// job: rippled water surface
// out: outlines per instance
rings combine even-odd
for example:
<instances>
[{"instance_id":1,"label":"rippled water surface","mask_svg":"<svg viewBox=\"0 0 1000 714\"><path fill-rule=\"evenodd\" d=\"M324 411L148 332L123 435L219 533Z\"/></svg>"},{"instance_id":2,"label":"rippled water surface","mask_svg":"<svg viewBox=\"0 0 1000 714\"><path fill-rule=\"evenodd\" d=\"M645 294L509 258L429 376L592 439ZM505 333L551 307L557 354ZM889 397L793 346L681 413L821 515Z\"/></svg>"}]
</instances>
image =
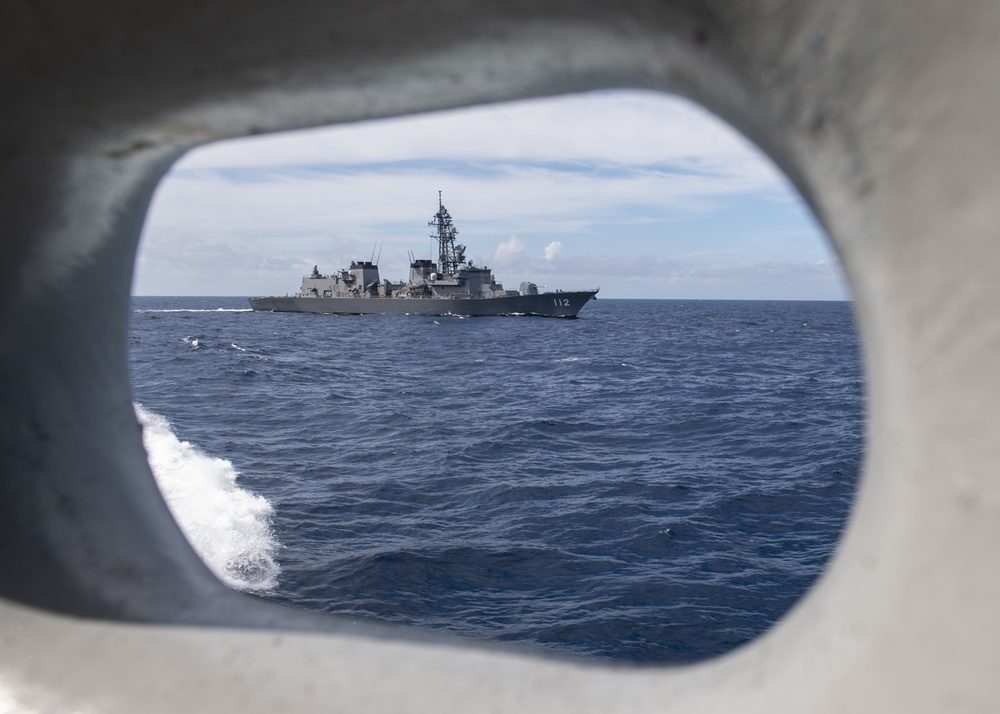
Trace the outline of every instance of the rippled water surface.
<instances>
[{"instance_id":1,"label":"rippled water surface","mask_svg":"<svg viewBox=\"0 0 1000 714\"><path fill-rule=\"evenodd\" d=\"M295 606L436 629L603 659L649 662L685 662L718 654L760 635L804 593L831 556L851 504L861 457L863 388L857 341L849 303L597 300L585 307L579 319L384 316L346 317L249 312L238 298L134 298L130 353L134 390L161 488L187 491L171 508L199 512L187 532L216 571L234 585ZM158 467L186 448L190 463L165 477Z\"/></svg>"}]
</instances>

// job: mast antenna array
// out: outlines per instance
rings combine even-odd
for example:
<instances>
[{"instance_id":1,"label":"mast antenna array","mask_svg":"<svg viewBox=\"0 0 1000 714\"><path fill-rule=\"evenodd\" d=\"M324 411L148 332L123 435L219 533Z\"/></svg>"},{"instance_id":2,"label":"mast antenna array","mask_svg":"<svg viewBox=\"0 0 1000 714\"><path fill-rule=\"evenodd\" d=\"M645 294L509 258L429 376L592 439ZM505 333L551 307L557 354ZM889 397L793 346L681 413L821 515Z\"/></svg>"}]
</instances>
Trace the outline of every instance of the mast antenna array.
<instances>
[{"instance_id":1,"label":"mast antenna array","mask_svg":"<svg viewBox=\"0 0 1000 714\"><path fill-rule=\"evenodd\" d=\"M439 190L439 209L428 225L436 229L430 236L438 241L439 253L439 269L443 274L454 275L465 261L465 245L456 245L456 237L458 232L454 225L452 218L442 202L442 192Z\"/></svg>"}]
</instances>

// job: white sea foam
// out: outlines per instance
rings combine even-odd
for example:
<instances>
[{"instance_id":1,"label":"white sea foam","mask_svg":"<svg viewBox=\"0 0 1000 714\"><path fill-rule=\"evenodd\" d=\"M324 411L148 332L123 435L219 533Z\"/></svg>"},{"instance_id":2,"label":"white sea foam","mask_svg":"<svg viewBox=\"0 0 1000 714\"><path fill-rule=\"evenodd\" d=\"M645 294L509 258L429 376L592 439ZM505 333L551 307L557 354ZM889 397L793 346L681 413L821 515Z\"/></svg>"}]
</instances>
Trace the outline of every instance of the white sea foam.
<instances>
[{"instance_id":1,"label":"white sea foam","mask_svg":"<svg viewBox=\"0 0 1000 714\"><path fill-rule=\"evenodd\" d=\"M280 569L274 558L279 546L271 530L272 507L266 499L237 485L238 472L229 461L207 455L195 446L176 437L167 419L136 404L134 409L143 428L143 440L154 476L168 506L191 545L217 577L232 588L247 591L266 591L276 587Z\"/></svg>"}]
</instances>

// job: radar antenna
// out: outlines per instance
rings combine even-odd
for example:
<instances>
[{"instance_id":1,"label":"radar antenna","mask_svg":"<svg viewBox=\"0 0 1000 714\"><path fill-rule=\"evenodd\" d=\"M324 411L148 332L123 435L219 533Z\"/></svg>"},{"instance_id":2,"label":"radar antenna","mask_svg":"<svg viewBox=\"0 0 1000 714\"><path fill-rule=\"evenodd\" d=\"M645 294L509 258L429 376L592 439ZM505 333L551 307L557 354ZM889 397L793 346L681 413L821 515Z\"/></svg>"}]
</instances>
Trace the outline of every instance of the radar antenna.
<instances>
[{"instance_id":1,"label":"radar antenna","mask_svg":"<svg viewBox=\"0 0 1000 714\"><path fill-rule=\"evenodd\" d=\"M465 261L465 246L456 244L455 240L458 232L449 213L442 203L442 192L439 190L439 209L428 225L436 229L430 236L438 241L439 251L439 269L443 274L454 275Z\"/></svg>"}]
</instances>

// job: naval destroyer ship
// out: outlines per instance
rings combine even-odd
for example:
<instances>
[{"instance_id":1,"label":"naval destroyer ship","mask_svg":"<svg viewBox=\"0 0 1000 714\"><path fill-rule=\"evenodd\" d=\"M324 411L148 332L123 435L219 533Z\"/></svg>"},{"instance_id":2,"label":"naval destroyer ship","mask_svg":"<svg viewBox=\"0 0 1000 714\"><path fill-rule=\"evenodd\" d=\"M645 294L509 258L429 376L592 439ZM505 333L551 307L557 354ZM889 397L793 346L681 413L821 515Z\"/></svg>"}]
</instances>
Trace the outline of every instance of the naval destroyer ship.
<instances>
[{"instance_id":1,"label":"naval destroyer ship","mask_svg":"<svg viewBox=\"0 0 1000 714\"><path fill-rule=\"evenodd\" d=\"M285 297L250 297L251 308L259 311L304 312L330 314L403 314L475 316L530 315L574 318L588 301L596 298L597 290L541 292L533 282L521 282L519 290L504 289L487 266L477 266L465 257L466 247L456 242L458 232L439 192L439 209L428 225L435 229L431 236L438 241L438 263L428 259L411 259L409 281L396 283L381 278L375 261L352 262L349 268L327 275L321 274L316 265L310 275L304 277L298 295Z\"/></svg>"}]
</instances>

